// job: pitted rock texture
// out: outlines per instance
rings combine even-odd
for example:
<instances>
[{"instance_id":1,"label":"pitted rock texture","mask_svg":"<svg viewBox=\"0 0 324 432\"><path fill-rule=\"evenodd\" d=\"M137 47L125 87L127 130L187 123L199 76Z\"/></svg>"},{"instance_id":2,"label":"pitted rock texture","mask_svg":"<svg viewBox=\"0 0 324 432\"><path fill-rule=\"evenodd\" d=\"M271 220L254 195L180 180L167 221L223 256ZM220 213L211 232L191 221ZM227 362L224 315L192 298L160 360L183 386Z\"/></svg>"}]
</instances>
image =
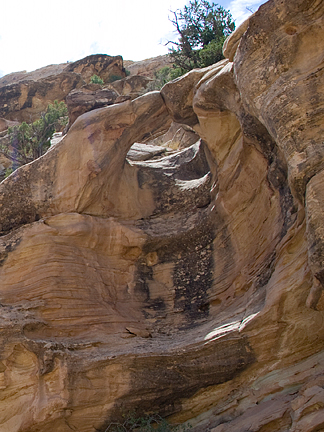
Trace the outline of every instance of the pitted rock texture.
<instances>
[{"instance_id":1,"label":"pitted rock texture","mask_svg":"<svg viewBox=\"0 0 324 432\"><path fill-rule=\"evenodd\" d=\"M85 113L76 119L66 136L41 158L21 168L0 184L0 304L1 337L0 372L1 398L0 423L2 430L13 432L85 432L106 431L110 424L130 412L156 412L176 423L190 422L194 432L321 432L324 428L324 383L322 261L323 224L322 161L320 137L322 98L312 99L321 88L322 78L314 45L322 52L323 2L271 0L250 18L248 24L227 43L231 58L202 70L195 70L157 91L138 98ZM183 124L183 129L199 134L192 146L159 157L150 145L144 158L132 156L157 135L168 131L171 121ZM307 49L310 38L313 44L304 64L285 56L285 46ZM300 112L308 111L304 130L295 107L298 88ZM281 74L268 81L267 74L275 74L280 65ZM300 25L303 30L296 39L293 28ZM296 138L295 150L290 137Z\"/></svg>"}]
</instances>

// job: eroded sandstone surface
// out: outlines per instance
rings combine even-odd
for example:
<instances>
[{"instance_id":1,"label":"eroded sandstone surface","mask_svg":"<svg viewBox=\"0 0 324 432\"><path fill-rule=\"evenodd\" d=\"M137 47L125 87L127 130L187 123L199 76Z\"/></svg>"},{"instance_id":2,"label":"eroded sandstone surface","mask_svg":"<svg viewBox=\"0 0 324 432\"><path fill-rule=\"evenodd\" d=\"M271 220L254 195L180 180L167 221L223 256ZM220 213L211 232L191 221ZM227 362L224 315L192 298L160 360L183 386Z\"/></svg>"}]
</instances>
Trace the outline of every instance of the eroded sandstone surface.
<instances>
[{"instance_id":1,"label":"eroded sandstone surface","mask_svg":"<svg viewBox=\"0 0 324 432\"><path fill-rule=\"evenodd\" d=\"M11 432L86 432L105 431L111 422L130 412L156 412L176 423L190 422L193 431L232 432L318 432L324 430L324 389L323 206L323 79L324 3L318 0L269 0L228 40L225 52L228 58L203 70L195 70L164 87L161 92L148 93L136 99L87 112L76 119L66 136L41 158L19 169L0 184L0 295L1 299L0 430ZM151 144L144 153L142 144L154 142L169 129L172 121L197 134L197 141L188 147L159 154Z\"/></svg>"},{"instance_id":2,"label":"eroded sandstone surface","mask_svg":"<svg viewBox=\"0 0 324 432\"><path fill-rule=\"evenodd\" d=\"M72 63L48 66L29 73L23 72L10 74L0 79L0 118L4 118L12 121L31 123L39 118L41 113L46 111L48 104L52 103L56 100L61 101L65 100L69 93L89 84L91 76L96 75L100 77L104 82L108 82L113 79L120 79L126 76L123 66L123 60L121 56L112 56L97 54L99 55L91 55Z\"/></svg>"}]
</instances>

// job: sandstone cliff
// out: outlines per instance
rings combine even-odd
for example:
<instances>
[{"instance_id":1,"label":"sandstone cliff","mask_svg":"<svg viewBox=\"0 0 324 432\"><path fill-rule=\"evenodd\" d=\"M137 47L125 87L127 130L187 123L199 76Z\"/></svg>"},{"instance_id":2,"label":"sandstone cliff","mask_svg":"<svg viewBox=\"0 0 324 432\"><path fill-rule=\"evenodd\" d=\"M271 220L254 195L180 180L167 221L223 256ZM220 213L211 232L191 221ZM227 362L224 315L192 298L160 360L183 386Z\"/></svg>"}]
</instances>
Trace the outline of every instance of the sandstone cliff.
<instances>
[{"instance_id":1,"label":"sandstone cliff","mask_svg":"<svg viewBox=\"0 0 324 432\"><path fill-rule=\"evenodd\" d=\"M126 76L123 66L123 61L121 56L112 56L97 54L99 55L91 55L73 63L58 65L53 65L39 69L33 72L27 73L22 72L5 76L0 79L0 117L9 120L21 122L25 121L31 123L40 117L40 113L45 111L49 103L53 103L56 100L63 101L72 90L75 90L89 83L92 75L98 75L104 82L108 82L112 79L120 79Z\"/></svg>"},{"instance_id":2,"label":"sandstone cliff","mask_svg":"<svg viewBox=\"0 0 324 432\"><path fill-rule=\"evenodd\" d=\"M137 75L151 78L152 80L155 76L155 72L156 72L166 66L172 66L173 63L168 55L163 55L151 58L140 61L136 61L124 60L124 67L129 71L131 75Z\"/></svg>"},{"instance_id":3,"label":"sandstone cliff","mask_svg":"<svg viewBox=\"0 0 324 432\"><path fill-rule=\"evenodd\" d=\"M319 0L269 0L226 42L226 60L202 70L195 70L163 87L162 91L88 112L78 117L65 137L41 158L21 168L0 184L0 281L1 302L0 429L9 432L85 432L106 431L109 424L127 412L157 412L178 424L189 420L195 432L289 432L318 432L324 430L324 325L323 162L323 85L324 3ZM152 157L135 157L141 146L167 131L172 121L182 125L185 130L200 137L193 145L162 157L149 146Z\"/></svg>"}]
</instances>

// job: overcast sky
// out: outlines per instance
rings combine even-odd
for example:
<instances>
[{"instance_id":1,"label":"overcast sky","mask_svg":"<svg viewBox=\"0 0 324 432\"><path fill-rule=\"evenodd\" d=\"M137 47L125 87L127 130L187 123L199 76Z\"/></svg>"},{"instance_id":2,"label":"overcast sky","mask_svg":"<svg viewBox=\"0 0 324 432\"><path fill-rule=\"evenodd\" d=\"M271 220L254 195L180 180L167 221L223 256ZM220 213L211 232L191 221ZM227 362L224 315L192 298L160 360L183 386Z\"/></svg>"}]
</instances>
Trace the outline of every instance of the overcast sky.
<instances>
[{"instance_id":1,"label":"overcast sky","mask_svg":"<svg viewBox=\"0 0 324 432\"><path fill-rule=\"evenodd\" d=\"M188 2L184 0L97 0L93 1L75 0L56 0L55 2L46 0L17 0L11 1L1 0L0 42L0 76L10 73L24 70L31 71L50 64L64 63L68 61L75 61L91 54L102 53L112 55L122 55L125 60L140 60L168 53L168 48L163 45L168 40L176 40L176 34L172 25L168 19L171 10L182 9ZM213 0L232 13L237 26L250 15L248 8L254 11L266 0Z\"/></svg>"}]
</instances>

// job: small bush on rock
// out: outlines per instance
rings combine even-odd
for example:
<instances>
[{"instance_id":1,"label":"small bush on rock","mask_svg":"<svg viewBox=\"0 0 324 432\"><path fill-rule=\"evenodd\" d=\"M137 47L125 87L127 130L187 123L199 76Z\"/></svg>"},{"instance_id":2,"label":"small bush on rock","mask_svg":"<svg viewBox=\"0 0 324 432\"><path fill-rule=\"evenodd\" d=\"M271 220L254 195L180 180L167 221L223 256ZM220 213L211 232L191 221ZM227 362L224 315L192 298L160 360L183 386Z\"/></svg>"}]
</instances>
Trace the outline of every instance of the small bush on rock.
<instances>
[{"instance_id":1,"label":"small bush on rock","mask_svg":"<svg viewBox=\"0 0 324 432\"><path fill-rule=\"evenodd\" d=\"M191 425L170 425L167 420L163 418L156 414L147 415L143 417L137 417L133 414L129 414L131 415L125 416L125 421L122 423L110 423L104 432L130 432L134 431L143 432L186 432L191 429Z\"/></svg>"},{"instance_id":2,"label":"small bush on rock","mask_svg":"<svg viewBox=\"0 0 324 432\"><path fill-rule=\"evenodd\" d=\"M98 75L94 74L95 75L92 75L90 79L90 83L94 84L98 84L103 85L104 83L104 82Z\"/></svg>"},{"instance_id":3,"label":"small bush on rock","mask_svg":"<svg viewBox=\"0 0 324 432\"><path fill-rule=\"evenodd\" d=\"M109 83L111 83L115 81L117 81L123 79L123 77L119 75L111 75L109 79Z\"/></svg>"},{"instance_id":4,"label":"small bush on rock","mask_svg":"<svg viewBox=\"0 0 324 432\"><path fill-rule=\"evenodd\" d=\"M167 66L166 66L155 72L155 77L153 81L149 83L146 89L146 92L150 91L159 90L168 82L181 76L183 73L181 69Z\"/></svg>"}]
</instances>

